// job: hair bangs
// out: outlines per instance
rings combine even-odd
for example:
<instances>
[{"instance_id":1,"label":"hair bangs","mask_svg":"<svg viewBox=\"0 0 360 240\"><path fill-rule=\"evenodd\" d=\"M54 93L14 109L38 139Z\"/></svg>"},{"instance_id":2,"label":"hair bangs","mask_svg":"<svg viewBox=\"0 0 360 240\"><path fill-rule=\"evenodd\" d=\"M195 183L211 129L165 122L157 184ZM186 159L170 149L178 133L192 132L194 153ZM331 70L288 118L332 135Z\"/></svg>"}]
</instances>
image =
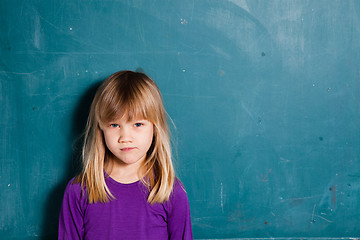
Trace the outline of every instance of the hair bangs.
<instances>
[{"instance_id":1,"label":"hair bangs","mask_svg":"<svg viewBox=\"0 0 360 240\"><path fill-rule=\"evenodd\" d=\"M101 101L99 102L98 107L99 118L98 118L100 125L105 125L111 122L124 118L128 121L140 120L144 119L154 123L155 119L155 115L154 113L156 108L154 99L151 93L144 88L140 86L132 86L133 84L128 84L125 86L117 86L107 92L109 93L104 94Z\"/></svg>"}]
</instances>

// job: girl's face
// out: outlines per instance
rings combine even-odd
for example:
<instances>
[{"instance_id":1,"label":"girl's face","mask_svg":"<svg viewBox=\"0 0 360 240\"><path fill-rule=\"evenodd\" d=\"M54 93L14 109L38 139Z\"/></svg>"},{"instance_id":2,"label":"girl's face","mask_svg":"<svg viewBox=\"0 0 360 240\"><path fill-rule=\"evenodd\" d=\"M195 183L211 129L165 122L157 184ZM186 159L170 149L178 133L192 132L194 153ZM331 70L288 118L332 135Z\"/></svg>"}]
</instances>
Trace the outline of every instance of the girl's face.
<instances>
[{"instance_id":1,"label":"girl's face","mask_svg":"<svg viewBox=\"0 0 360 240\"><path fill-rule=\"evenodd\" d=\"M139 167L141 163L146 157L147 152L152 144L154 127L152 123L146 120L136 120L128 122L123 116L123 118L105 125L102 129L104 136L105 142L107 147L112 153L115 157L115 161L118 161L119 164L124 164L128 166L132 165L137 168Z\"/></svg>"}]
</instances>

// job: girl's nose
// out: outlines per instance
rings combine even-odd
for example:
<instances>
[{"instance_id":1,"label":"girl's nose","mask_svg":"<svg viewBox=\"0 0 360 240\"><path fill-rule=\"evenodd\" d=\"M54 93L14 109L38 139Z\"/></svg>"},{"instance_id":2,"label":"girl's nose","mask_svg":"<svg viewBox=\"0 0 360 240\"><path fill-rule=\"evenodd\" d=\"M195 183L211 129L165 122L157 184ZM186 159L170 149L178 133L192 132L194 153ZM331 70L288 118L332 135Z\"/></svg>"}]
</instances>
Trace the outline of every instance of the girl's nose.
<instances>
[{"instance_id":1,"label":"girl's nose","mask_svg":"<svg viewBox=\"0 0 360 240\"><path fill-rule=\"evenodd\" d=\"M130 129L129 129L125 127L121 129L120 134L118 141L119 143L123 143L132 142L132 139Z\"/></svg>"}]
</instances>

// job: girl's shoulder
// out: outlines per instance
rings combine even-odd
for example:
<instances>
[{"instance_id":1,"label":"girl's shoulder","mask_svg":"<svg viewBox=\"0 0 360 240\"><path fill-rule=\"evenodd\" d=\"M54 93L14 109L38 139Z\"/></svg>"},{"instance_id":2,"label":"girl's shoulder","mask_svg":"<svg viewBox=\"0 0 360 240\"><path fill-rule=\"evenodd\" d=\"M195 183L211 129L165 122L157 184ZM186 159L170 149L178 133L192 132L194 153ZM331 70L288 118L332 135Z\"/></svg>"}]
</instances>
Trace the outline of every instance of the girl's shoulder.
<instances>
[{"instance_id":1,"label":"girl's shoulder","mask_svg":"<svg viewBox=\"0 0 360 240\"><path fill-rule=\"evenodd\" d=\"M68 198L68 200L71 200L80 201L85 198L86 200L85 193L86 195L86 190L84 185L83 187L79 181L78 181L76 177L73 177L68 183L65 189L64 196L64 198Z\"/></svg>"},{"instance_id":2,"label":"girl's shoulder","mask_svg":"<svg viewBox=\"0 0 360 240\"><path fill-rule=\"evenodd\" d=\"M173 202L181 203L182 202L188 202L187 192L186 191L184 186L181 181L177 178L176 177L174 183L172 193L170 196L170 200Z\"/></svg>"},{"instance_id":3,"label":"girl's shoulder","mask_svg":"<svg viewBox=\"0 0 360 240\"><path fill-rule=\"evenodd\" d=\"M186 195L186 191L184 186L181 181L177 178L175 178L173 188L173 192L177 192L179 191L181 193L185 193Z\"/></svg>"},{"instance_id":4,"label":"girl's shoulder","mask_svg":"<svg viewBox=\"0 0 360 240\"><path fill-rule=\"evenodd\" d=\"M76 178L72 178L68 183L65 190L64 194L61 208L60 213L60 224L64 229L66 225L72 225L68 223L75 220L76 223L80 223L86 211L88 205L87 203L87 199L85 196L85 191L81 190L84 188L81 185L81 183L76 181Z\"/></svg>"},{"instance_id":5,"label":"girl's shoulder","mask_svg":"<svg viewBox=\"0 0 360 240\"><path fill-rule=\"evenodd\" d=\"M81 185L80 181L77 180L77 177L75 177L69 180L66 188L70 190L75 191L81 190Z\"/></svg>"}]
</instances>

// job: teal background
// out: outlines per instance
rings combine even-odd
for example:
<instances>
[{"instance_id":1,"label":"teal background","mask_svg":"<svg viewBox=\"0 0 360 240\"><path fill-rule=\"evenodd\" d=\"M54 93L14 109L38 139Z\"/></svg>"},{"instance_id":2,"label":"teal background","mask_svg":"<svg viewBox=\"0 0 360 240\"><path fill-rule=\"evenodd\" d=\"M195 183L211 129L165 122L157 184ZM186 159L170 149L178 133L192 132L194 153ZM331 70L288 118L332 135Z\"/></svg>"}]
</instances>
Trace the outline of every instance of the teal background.
<instances>
[{"instance_id":1,"label":"teal background","mask_svg":"<svg viewBox=\"0 0 360 240\"><path fill-rule=\"evenodd\" d=\"M79 136L83 130L89 105L97 84L113 72L124 69L144 71L154 79L161 89L167 110L176 126L172 131L176 146L175 163L179 177L186 187L191 207L194 238L201 239L248 238L341 238L360 237L360 1L310 0L233 0L229 1L187 0L178 1L152 0L147 1L83 0L0 0L0 88L1 94L0 143L0 239L56 239L59 210L65 185L78 169Z\"/></svg>"}]
</instances>

